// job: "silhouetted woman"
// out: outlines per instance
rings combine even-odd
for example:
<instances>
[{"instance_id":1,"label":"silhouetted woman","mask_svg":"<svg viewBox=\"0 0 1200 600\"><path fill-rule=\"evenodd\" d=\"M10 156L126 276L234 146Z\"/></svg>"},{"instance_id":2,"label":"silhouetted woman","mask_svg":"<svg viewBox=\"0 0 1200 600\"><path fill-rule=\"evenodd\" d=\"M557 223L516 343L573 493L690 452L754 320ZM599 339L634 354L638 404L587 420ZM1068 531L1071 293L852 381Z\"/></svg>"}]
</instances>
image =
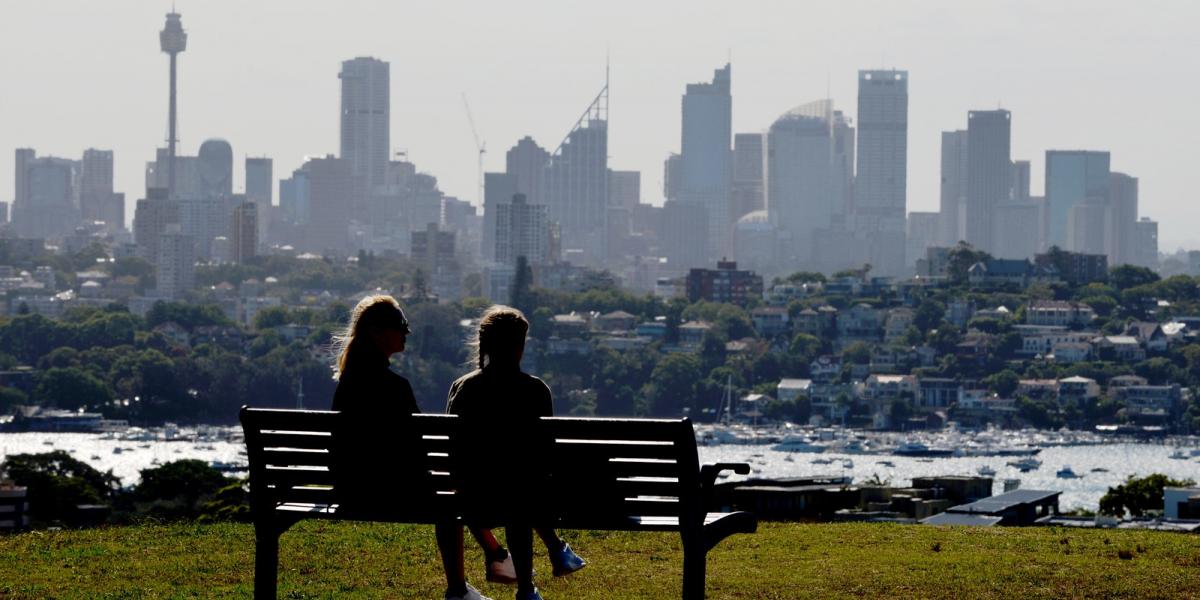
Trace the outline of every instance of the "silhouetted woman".
<instances>
[{"instance_id":1,"label":"silhouetted woman","mask_svg":"<svg viewBox=\"0 0 1200 600\"><path fill-rule=\"evenodd\" d=\"M336 434L335 485L340 511L369 518L373 515L385 515L399 504L420 507L426 499L415 496L404 484L424 478L416 458L417 446L408 434L407 424L419 410L409 381L389 369L390 356L404 351L410 329L405 315L394 298L386 295L364 297L353 310L346 330L334 338L339 350L336 362L337 385L331 409L342 412ZM446 599L451 600L487 600L464 580L462 537L443 535L443 528L439 528L438 543L447 580Z\"/></svg>"}]
</instances>

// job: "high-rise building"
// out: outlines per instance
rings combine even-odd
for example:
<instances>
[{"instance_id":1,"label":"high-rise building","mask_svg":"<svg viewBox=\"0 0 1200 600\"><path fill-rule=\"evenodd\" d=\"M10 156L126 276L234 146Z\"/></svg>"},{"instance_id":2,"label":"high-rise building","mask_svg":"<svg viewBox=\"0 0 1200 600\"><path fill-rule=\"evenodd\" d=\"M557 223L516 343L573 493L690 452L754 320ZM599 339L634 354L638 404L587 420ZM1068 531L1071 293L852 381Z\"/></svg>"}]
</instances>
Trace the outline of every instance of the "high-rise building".
<instances>
[{"instance_id":1,"label":"high-rise building","mask_svg":"<svg viewBox=\"0 0 1200 600\"><path fill-rule=\"evenodd\" d=\"M731 66L727 64L722 68L715 71L711 83L689 83L682 98L681 156L681 186L679 201L703 205L708 212L708 230L706 236L707 262L731 254L731 240L734 215L730 203L732 176L732 157L730 145L732 136Z\"/></svg>"},{"instance_id":2,"label":"high-rise building","mask_svg":"<svg viewBox=\"0 0 1200 600\"><path fill-rule=\"evenodd\" d=\"M1045 195L1047 206L1047 244L1080 252L1095 253L1096 244L1086 244L1087 248L1070 248L1071 229L1069 219L1072 207L1085 203L1099 206L1081 210L1091 213L1102 211L1109 198L1110 152L1047 150L1046 155L1045 180ZM1099 247L1103 247L1104 228L1101 221L1101 228L1093 234L1099 241ZM1077 240L1083 231L1075 231L1074 235ZM1095 219L1080 219L1079 222L1090 221L1095 224Z\"/></svg>"},{"instance_id":3,"label":"high-rise building","mask_svg":"<svg viewBox=\"0 0 1200 600\"><path fill-rule=\"evenodd\" d=\"M77 179L79 162L50 156L38 157L33 149L17 149L15 155L15 194L12 210L12 224L18 236L28 238L59 238L73 232L79 220Z\"/></svg>"},{"instance_id":4,"label":"high-rise building","mask_svg":"<svg viewBox=\"0 0 1200 600\"><path fill-rule=\"evenodd\" d=\"M1024 202L1029 200L1031 196L1031 163L1027 160L1020 160L1012 162L1012 189L1009 197L1016 202Z\"/></svg>"},{"instance_id":5,"label":"high-rise building","mask_svg":"<svg viewBox=\"0 0 1200 600\"><path fill-rule=\"evenodd\" d=\"M1158 223L1146 217L1142 217L1135 223L1134 230L1135 257L1131 263L1153 269L1158 269Z\"/></svg>"},{"instance_id":6,"label":"high-rise building","mask_svg":"<svg viewBox=\"0 0 1200 600\"><path fill-rule=\"evenodd\" d=\"M900 275L905 267L907 139L908 71L888 70L865 70L858 73L857 169L854 186L852 230L864 235L869 244L867 259L876 272L885 275Z\"/></svg>"},{"instance_id":7,"label":"high-rise building","mask_svg":"<svg viewBox=\"0 0 1200 600\"><path fill-rule=\"evenodd\" d=\"M113 152L109 150L99 150L90 148L84 151L79 170L79 187L80 209L83 220L90 222L102 221L111 232L124 228L124 216L123 195L116 199L113 189Z\"/></svg>"},{"instance_id":8,"label":"high-rise building","mask_svg":"<svg viewBox=\"0 0 1200 600\"><path fill-rule=\"evenodd\" d=\"M1069 207L1066 228L1066 240L1063 248L1076 253L1090 254L1094 255L1105 254L1107 225L1106 220L1109 214L1107 202L1103 201L1089 201L1085 200Z\"/></svg>"},{"instance_id":9,"label":"high-rise building","mask_svg":"<svg viewBox=\"0 0 1200 600\"><path fill-rule=\"evenodd\" d=\"M182 232L178 224L169 224L159 237L156 266L156 285L157 295L162 298L174 300L182 298L186 292L195 286L195 241L191 236Z\"/></svg>"},{"instance_id":10,"label":"high-rise building","mask_svg":"<svg viewBox=\"0 0 1200 600\"><path fill-rule=\"evenodd\" d=\"M352 176L360 187L355 193L362 196L351 207L354 218L362 219L365 213L366 196L374 186L384 184L390 149L390 64L372 57L359 57L343 62L339 76L341 83L340 157L349 163Z\"/></svg>"},{"instance_id":11,"label":"high-rise building","mask_svg":"<svg viewBox=\"0 0 1200 600\"><path fill-rule=\"evenodd\" d=\"M511 173L485 173L484 178L485 183L484 196L484 215L482 245L482 255L485 260L495 260L496 240L496 215L499 205L509 203L517 192L517 178ZM526 193L526 198L530 197Z\"/></svg>"},{"instance_id":12,"label":"high-rise building","mask_svg":"<svg viewBox=\"0 0 1200 600\"><path fill-rule=\"evenodd\" d=\"M248 156L245 160L245 194L248 201L258 205L258 239L261 245L268 239L267 228L273 220L272 216L275 212L273 193L273 163L272 159L264 157L253 158Z\"/></svg>"},{"instance_id":13,"label":"high-rise building","mask_svg":"<svg viewBox=\"0 0 1200 600\"><path fill-rule=\"evenodd\" d=\"M551 156L544 173L543 190L538 194L539 202L546 206L549 219L559 224L565 253L575 262L594 266L602 264L607 255L609 180L608 169L608 81Z\"/></svg>"},{"instance_id":14,"label":"high-rise building","mask_svg":"<svg viewBox=\"0 0 1200 600\"><path fill-rule=\"evenodd\" d=\"M663 192L665 200L679 200L682 188L682 157L676 153L670 153L664 161L663 180Z\"/></svg>"},{"instance_id":15,"label":"high-rise building","mask_svg":"<svg viewBox=\"0 0 1200 600\"><path fill-rule=\"evenodd\" d=\"M506 173L512 178L513 192L501 198L505 203L516 193L525 194L528 202L535 204L539 204L539 196L544 185L545 171L550 159L550 153L535 142L531 136L525 136L516 143L506 154Z\"/></svg>"},{"instance_id":16,"label":"high-rise building","mask_svg":"<svg viewBox=\"0 0 1200 600\"><path fill-rule=\"evenodd\" d=\"M610 202L612 206L623 208L632 211L641 200L641 173L637 171L610 171Z\"/></svg>"},{"instance_id":17,"label":"high-rise building","mask_svg":"<svg viewBox=\"0 0 1200 600\"><path fill-rule=\"evenodd\" d=\"M160 237L170 224L180 225L180 209L178 201L168 200L169 191L165 188L147 188L147 197L136 202L135 214L133 224L134 241L141 257L152 263L156 263L159 250Z\"/></svg>"},{"instance_id":18,"label":"high-rise building","mask_svg":"<svg viewBox=\"0 0 1200 600\"><path fill-rule=\"evenodd\" d=\"M968 144L968 132L963 130L941 132L940 206L941 222L941 243L947 246L952 246L965 238L964 225L960 217L965 214L968 164L967 158Z\"/></svg>"},{"instance_id":19,"label":"high-rise building","mask_svg":"<svg viewBox=\"0 0 1200 600\"><path fill-rule=\"evenodd\" d=\"M752 212L765 209L765 136L761 133L740 133L734 135L733 165L731 201L735 219Z\"/></svg>"},{"instance_id":20,"label":"high-rise building","mask_svg":"<svg viewBox=\"0 0 1200 600\"><path fill-rule=\"evenodd\" d=\"M696 268L690 269L686 281L687 298L691 302L703 301L744 305L755 300L761 300L763 291L763 277L750 270L739 270L735 261L718 261L716 269Z\"/></svg>"},{"instance_id":21,"label":"high-rise building","mask_svg":"<svg viewBox=\"0 0 1200 600\"><path fill-rule=\"evenodd\" d=\"M230 253L229 259L235 263L241 264L257 255L258 237L258 203L250 201L245 201L233 207L231 220Z\"/></svg>"},{"instance_id":22,"label":"high-rise building","mask_svg":"<svg viewBox=\"0 0 1200 600\"><path fill-rule=\"evenodd\" d=\"M411 235L410 255L414 262L426 273L433 292L440 299L453 301L461 298L461 272L457 252L456 231L443 231L436 223L428 223L424 231L413 231ZM465 201L461 201L465 204L470 205Z\"/></svg>"},{"instance_id":23,"label":"high-rise building","mask_svg":"<svg viewBox=\"0 0 1200 600\"><path fill-rule=\"evenodd\" d=\"M844 216L849 206L852 185L854 158L854 130L840 111L834 111L831 100L822 100L800 106L784 114L774 122L768 133L767 210L780 238L780 259L798 270L811 266L817 230L830 230L835 216Z\"/></svg>"},{"instance_id":24,"label":"high-rise building","mask_svg":"<svg viewBox=\"0 0 1200 600\"><path fill-rule=\"evenodd\" d=\"M518 193L513 196L510 202L497 204L495 243L495 262L515 267L519 257L524 256L530 265L543 264L555 261L556 257L550 256L549 247L550 237L545 206L527 203L525 196Z\"/></svg>"},{"instance_id":25,"label":"high-rise building","mask_svg":"<svg viewBox=\"0 0 1200 600\"><path fill-rule=\"evenodd\" d=\"M967 189L966 193L965 214L959 216L963 226L964 239L975 247L989 252L995 247L992 234L994 213L997 205L1008 200L1011 192L1011 115L1008 110L968 111Z\"/></svg>"},{"instance_id":26,"label":"high-rise building","mask_svg":"<svg viewBox=\"0 0 1200 600\"><path fill-rule=\"evenodd\" d=\"M906 266L915 265L918 260L926 257L926 249L940 245L941 225L941 215L937 212L919 212L915 211L909 213L907 223L905 262Z\"/></svg>"},{"instance_id":27,"label":"high-rise building","mask_svg":"<svg viewBox=\"0 0 1200 600\"><path fill-rule=\"evenodd\" d=\"M345 256L348 252L350 215L346 209L347 201L354 189L354 178L350 162L344 159L327 156L323 158L310 158L302 168L307 173L309 210L308 235L302 240L298 240L298 246L311 251L324 253L329 256Z\"/></svg>"},{"instance_id":28,"label":"high-rise building","mask_svg":"<svg viewBox=\"0 0 1200 600\"><path fill-rule=\"evenodd\" d=\"M1023 259L1031 257L1041 249L1041 226L1042 216L1041 203L1030 200L1021 201L1013 200L998 203L993 212L992 224L993 254L996 258L1009 259Z\"/></svg>"},{"instance_id":29,"label":"high-rise building","mask_svg":"<svg viewBox=\"0 0 1200 600\"><path fill-rule=\"evenodd\" d=\"M1106 222L1108 226L1108 246L1107 253L1110 265L1133 264L1136 259L1135 229L1138 219L1138 179L1123 173L1111 172L1110 177L1108 215Z\"/></svg>"}]
</instances>

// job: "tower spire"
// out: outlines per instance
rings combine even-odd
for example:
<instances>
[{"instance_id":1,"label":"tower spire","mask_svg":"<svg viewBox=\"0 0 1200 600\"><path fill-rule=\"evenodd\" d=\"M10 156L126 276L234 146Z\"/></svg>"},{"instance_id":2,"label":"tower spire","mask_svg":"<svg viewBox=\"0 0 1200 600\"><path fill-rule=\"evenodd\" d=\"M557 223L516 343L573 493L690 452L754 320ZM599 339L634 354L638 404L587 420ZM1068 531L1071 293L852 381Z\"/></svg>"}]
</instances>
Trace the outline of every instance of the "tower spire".
<instances>
[{"instance_id":1,"label":"tower spire","mask_svg":"<svg viewBox=\"0 0 1200 600\"><path fill-rule=\"evenodd\" d=\"M186 50L187 35L181 25L181 15L175 12L173 3L172 12L167 14L164 28L160 33L160 44L161 50L169 55L170 65L169 92L169 119L168 144L168 198L174 199L175 193L175 164L177 140L177 115L176 104L177 54Z\"/></svg>"}]
</instances>

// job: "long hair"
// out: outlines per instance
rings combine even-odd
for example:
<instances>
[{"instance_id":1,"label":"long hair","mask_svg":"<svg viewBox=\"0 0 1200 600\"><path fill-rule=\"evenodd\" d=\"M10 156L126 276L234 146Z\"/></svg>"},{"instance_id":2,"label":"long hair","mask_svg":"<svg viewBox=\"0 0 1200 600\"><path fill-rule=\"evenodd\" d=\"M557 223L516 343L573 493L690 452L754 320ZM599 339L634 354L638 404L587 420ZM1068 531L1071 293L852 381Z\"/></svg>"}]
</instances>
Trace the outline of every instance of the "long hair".
<instances>
[{"instance_id":1,"label":"long hair","mask_svg":"<svg viewBox=\"0 0 1200 600\"><path fill-rule=\"evenodd\" d=\"M521 311L512 307L501 305L493 305L486 310L481 317L478 329L469 344L471 350L471 362L481 370L488 364L495 361L497 356L514 357L524 346L525 338L529 328L529 323Z\"/></svg>"},{"instance_id":2,"label":"long hair","mask_svg":"<svg viewBox=\"0 0 1200 600\"><path fill-rule=\"evenodd\" d=\"M335 352L337 356L335 364L335 379L340 379L347 369L352 357L359 355L364 344L370 344L371 340L362 339L375 332L399 328L407 328L407 320L397 301L391 295L374 295L363 298L352 311L347 328L333 336Z\"/></svg>"}]
</instances>

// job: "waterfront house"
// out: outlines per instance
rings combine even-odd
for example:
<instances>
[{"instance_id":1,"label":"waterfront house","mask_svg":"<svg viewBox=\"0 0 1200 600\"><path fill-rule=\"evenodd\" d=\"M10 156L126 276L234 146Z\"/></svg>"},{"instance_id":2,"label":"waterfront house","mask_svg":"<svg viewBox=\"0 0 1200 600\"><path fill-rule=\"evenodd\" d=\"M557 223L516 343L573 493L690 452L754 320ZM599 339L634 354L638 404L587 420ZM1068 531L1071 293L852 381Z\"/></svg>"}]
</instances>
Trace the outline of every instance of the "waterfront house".
<instances>
[{"instance_id":1,"label":"waterfront house","mask_svg":"<svg viewBox=\"0 0 1200 600\"><path fill-rule=\"evenodd\" d=\"M789 332L790 328L788 312L786 308L769 306L770 307L759 307L752 310L750 315L756 331L763 337L768 338Z\"/></svg>"},{"instance_id":2,"label":"waterfront house","mask_svg":"<svg viewBox=\"0 0 1200 600\"><path fill-rule=\"evenodd\" d=\"M811 379L783 378L778 383L776 389L776 397L782 402L787 402L795 400L800 397L809 397L813 383Z\"/></svg>"},{"instance_id":3,"label":"waterfront house","mask_svg":"<svg viewBox=\"0 0 1200 600\"><path fill-rule=\"evenodd\" d=\"M1087 305L1075 302L1043 300L1034 300L1026 309L1026 323L1032 325L1042 325L1067 327L1085 325L1095 319L1095 312Z\"/></svg>"}]
</instances>

